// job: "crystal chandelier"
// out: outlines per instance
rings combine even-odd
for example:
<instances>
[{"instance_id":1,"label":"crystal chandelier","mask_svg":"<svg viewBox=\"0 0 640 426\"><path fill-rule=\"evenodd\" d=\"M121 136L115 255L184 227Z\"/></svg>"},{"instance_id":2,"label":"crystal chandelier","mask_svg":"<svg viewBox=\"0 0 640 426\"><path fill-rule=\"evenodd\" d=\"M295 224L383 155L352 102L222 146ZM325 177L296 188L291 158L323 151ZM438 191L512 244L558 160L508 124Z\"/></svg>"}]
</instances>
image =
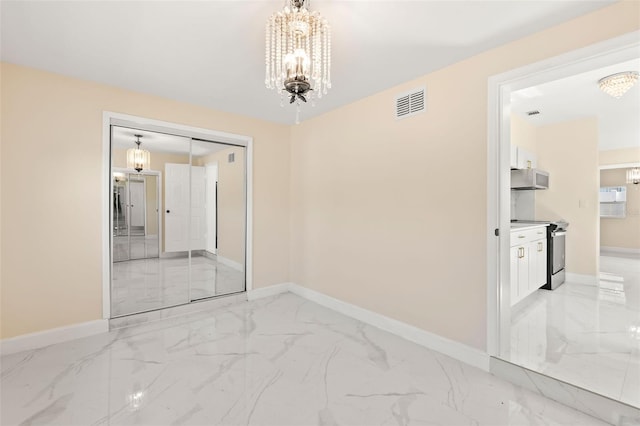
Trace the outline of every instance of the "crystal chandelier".
<instances>
[{"instance_id":1,"label":"crystal chandelier","mask_svg":"<svg viewBox=\"0 0 640 426\"><path fill-rule=\"evenodd\" d=\"M603 78L598 81L599 86L602 91L616 98L620 98L635 84L639 77L639 73L635 71L628 71L611 75Z\"/></svg>"},{"instance_id":2,"label":"crystal chandelier","mask_svg":"<svg viewBox=\"0 0 640 426\"><path fill-rule=\"evenodd\" d=\"M285 0L285 6L283 10L275 13L268 19L265 30L266 47L265 52L265 83L267 88L280 91L282 107L286 96L290 104L296 103L296 123L299 123L299 117L301 101L305 103L309 100L313 103L315 98L321 99L331 87L330 69L331 65L331 50L330 27L326 20L316 11L310 12L305 6L305 0Z\"/></svg>"},{"instance_id":3,"label":"crystal chandelier","mask_svg":"<svg viewBox=\"0 0 640 426\"><path fill-rule=\"evenodd\" d=\"M636 167L635 168L631 168L627 170L626 175L627 179L627 183L636 184L640 184L640 168Z\"/></svg>"},{"instance_id":4,"label":"crystal chandelier","mask_svg":"<svg viewBox=\"0 0 640 426\"><path fill-rule=\"evenodd\" d=\"M133 135L138 139L134 142L137 144L137 148L131 148L127 150L127 168L135 169L137 172L141 172L144 168L148 169L150 164L150 155L149 151L140 148L141 140L142 135Z\"/></svg>"}]
</instances>

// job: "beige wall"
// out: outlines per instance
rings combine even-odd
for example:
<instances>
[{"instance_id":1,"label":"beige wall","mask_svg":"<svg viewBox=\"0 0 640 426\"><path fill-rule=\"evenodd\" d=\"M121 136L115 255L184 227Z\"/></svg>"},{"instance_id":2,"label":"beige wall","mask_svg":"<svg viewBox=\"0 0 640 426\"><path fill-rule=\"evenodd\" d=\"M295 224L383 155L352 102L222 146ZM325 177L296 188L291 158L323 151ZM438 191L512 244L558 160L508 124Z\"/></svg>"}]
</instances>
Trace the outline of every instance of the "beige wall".
<instances>
[{"instance_id":1,"label":"beige wall","mask_svg":"<svg viewBox=\"0 0 640 426\"><path fill-rule=\"evenodd\" d=\"M301 285L480 349L485 349L487 312L486 189L487 81L490 76L638 29L639 2L621 2L596 12L487 52L317 117L292 128L292 280ZM427 113L396 121L391 112L394 95L423 85L427 87Z\"/></svg>"},{"instance_id":2,"label":"beige wall","mask_svg":"<svg viewBox=\"0 0 640 426\"><path fill-rule=\"evenodd\" d=\"M631 163L640 163L640 146L635 148L629 148L613 150L601 151L599 153L599 162L600 166L609 165Z\"/></svg>"},{"instance_id":3,"label":"beige wall","mask_svg":"<svg viewBox=\"0 0 640 426\"><path fill-rule=\"evenodd\" d=\"M258 287L289 281L289 178L290 138L289 127L133 92L10 64L3 63L1 70L1 136L2 269L0 333L5 338L101 318L102 304L102 111L111 111L254 137L254 195L253 284ZM53 189L54 182L65 182L64 193ZM60 225L73 224L73 232L65 232ZM24 158L29 158L30 173L24 171Z\"/></svg>"},{"instance_id":4,"label":"beige wall","mask_svg":"<svg viewBox=\"0 0 640 426\"><path fill-rule=\"evenodd\" d=\"M202 166L215 161L218 165L218 194L217 198L218 222L218 255L241 264L245 264L244 241L245 229L244 210L245 206L244 191L245 163L245 149L240 147L231 147L194 160L194 164ZM228 162L228 156L231 152L235 154L235 160L232 164Z\"/></svg>"},{"instance_id":5,"label":"beige wall","mask_svg":"<svg viewBox=\"0 0 640 426\"><path fill-rule=\"evenodd\" d=\"M511 144L520 147L533 154L537 154L536 140L537 140L536 126L530 123L524 118L517 114L512 113L510 118Z\"/></svg>"},{"instance_id":6,"label":"beige wall","mask_svg":"<svg viewBox=\"0 0 640 426\"><path fill-rule=\"evenodd\" d=\"M600 246L630 249L640 249L640 185L626 184L626 173L627 169L612 169L600 171L600 186L622 186L626 187L627 200L626 201L626 217L622 219L606 218L600 218Z\"/></svg>"},{"instance_id":7,"label":"beige wall","mask_svg":"<svg viewBox=\"0 0 640 426\"><path fill-rule=\"evenodd\" d=\"M549 190L536 191L536 217L553 219L558 218L569 222L566 250L566 272L595 276L598 270L599 234L599 202L598 198L599 184L598 155L598 123L596 118L587 118L538 127L538 168L549 172L550 176Z\"/></svg>"},{"instance_id":8,"label":"beige wall","mask_svg":"<svg viewBox=\"0 0 640 426\"><path fill-rule=\"evenodd\" d=\"M483 350L486 342L486 210L487 80L490 76L639 29L640 2L624 1L555 27L492 50L312 119L291 128L7 64L2 65L1 135L2 185L2 338L99 318L101 301L101 142L102 111L106 110L254 136L254 286L259 287L288 280ZM397 121L390 115L395 94L427 84L427 113ZM74 183L63 198L40 183L53 179ZM57 224L74 221L76 232L61 238ZM30 158L32 172L24 174L22 158ZM20 179L7 186L7 178L20 175ZM45 216L38 207L43 204L51 207ZM39 268L32 268L33 259L38 259Z\"/></svg>"}]
</instances>

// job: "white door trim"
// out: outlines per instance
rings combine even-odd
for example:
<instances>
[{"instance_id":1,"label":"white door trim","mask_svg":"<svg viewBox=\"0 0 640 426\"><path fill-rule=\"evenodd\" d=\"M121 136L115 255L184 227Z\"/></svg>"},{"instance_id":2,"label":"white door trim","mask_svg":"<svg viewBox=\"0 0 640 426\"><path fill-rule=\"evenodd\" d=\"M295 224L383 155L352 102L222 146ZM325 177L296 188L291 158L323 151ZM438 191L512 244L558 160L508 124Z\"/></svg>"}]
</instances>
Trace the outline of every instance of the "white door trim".
<instances>
[{"instance_id":1,"label":"white door trim","mask_svg":"<svg viewBox=\"0 0 640 426\"><path fill-rule=\"evenodd\" d=\"M245 243L246 251L245 259L246 291L252 290L253 240L253 137L202 128L109 111L103 111L102 136L102 266L103 319L110 319L110 289L111 268L110 253L111 242L110 221L110 197L113 190L112 185L111 172L110 125L116 125L132 127L148 130L174 134L191 138L198 138L242 146L246 148L246 227Z\"/></svg>"},{"instance_id":2,"label":"white door trim","mask_svg":"<svg viewBox=\"0 0 640 426\"><path fill-rule=\"evenodd\" d=\"M623 62L640 57L640 30L503 73L490 77L488 83L487 185L487 350L490 356L497 356L508 350L510 318L509 287L509 243L510 221L509 183L510 145L510 92L596 69L615 63ZM500 235L497 239L493 229L500 229Z\"/></svg>"}]
</instances>

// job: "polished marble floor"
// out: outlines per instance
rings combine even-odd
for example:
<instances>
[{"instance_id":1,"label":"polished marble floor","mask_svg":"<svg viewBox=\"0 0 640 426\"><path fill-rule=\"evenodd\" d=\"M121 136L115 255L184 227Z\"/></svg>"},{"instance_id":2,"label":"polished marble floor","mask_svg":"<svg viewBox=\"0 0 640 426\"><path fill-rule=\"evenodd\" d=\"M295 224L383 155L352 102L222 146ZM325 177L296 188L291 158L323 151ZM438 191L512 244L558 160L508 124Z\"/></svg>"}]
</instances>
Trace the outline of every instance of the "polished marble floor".
<instances>
[{"instance_id":1,"label":"polished marble floor","mask_svg":"<svg viewBox=\"0 0 640 426\"><path fill-rule=\"evenodd\" d=\"M214 257L193 255L190 262L188 257L139 259L114 263L112 270L111 305L112 317L120 316L189 303L189 301L244 291L245 287L244 272L216 261Z\"/></svg>"},{"instance_id":2,"label":"polished marble floor","mask_svg":"<svg viewBox=\"0 0 640 426\"><path fill-rule=\"evenodd\" d=\"M539 290L516 306L512 313L511 342L511 353L506 359L514 363L640 408L640 256L621 257L600 256L600 280L598 285L586 285L568 281L553 291Z\"/></svg>"},{"instance_id":3,"label":"polished marble floor","mask_svg":"<svg viewBox=\"0 0 640 426\"><path fill-rule=\"evenodd\" d=\"M114 236L112 240L113 248L113 260L117 262L132 259L137 259L159 257L159 243L157 235L143 236L145 235L131 235L130 237L125 235L126 236Z\"/></svg>"},{"instance_id":4,"label":"polished marble floor","mask_svg":"<svg viewBox=\"0 0 640 426\"><path fill-rule=\"evenodd\" d=\"M0 424L5 425L278 425L603 425L600 421L497 378L487 373L320 306L287 292L281 295L146 324L4 357L1 361Z\"/></svg>"}]
</instances>

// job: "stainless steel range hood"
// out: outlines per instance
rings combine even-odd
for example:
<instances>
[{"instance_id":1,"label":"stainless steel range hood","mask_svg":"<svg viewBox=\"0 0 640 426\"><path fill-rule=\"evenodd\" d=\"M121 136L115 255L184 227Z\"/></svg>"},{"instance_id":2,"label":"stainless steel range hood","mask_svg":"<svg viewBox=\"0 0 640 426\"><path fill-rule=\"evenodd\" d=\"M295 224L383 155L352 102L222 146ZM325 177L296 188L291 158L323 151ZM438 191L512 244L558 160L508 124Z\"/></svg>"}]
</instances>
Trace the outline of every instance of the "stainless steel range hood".
<instances>
[{"instance_id":1,"label":"stainless steel range hood","mask_svg":"<svg viewBox=\"0 0 640 426\"><path fill-rule=\"evenodd\" d=\"M538 169L518 169L514 170L511 170L511 190L535 190L548 189L549 185L549 173Z\"/></svg>"}]
</instances>

